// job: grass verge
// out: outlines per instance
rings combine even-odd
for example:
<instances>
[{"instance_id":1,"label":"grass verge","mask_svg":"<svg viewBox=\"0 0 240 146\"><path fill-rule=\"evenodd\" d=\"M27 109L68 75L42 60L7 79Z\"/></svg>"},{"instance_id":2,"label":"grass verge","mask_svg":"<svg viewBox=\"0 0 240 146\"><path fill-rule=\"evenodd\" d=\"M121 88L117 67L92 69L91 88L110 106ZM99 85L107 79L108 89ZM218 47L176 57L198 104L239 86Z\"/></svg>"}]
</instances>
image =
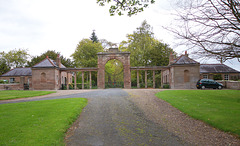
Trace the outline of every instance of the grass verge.
<instances>
[{"instance_id":1,"label":"grass verge","mask_svg":"<svg viewBox=\"0 0 240 146\"><path fill-rule=\"evenodd\" d=\"M64 137L66 131L77 118L87 103L87 99L81 98L69 98L67 99L61 99L51 100L37 101L17 103L5 104L0 105L0 145L64 145Z\"/></svg>"},{"instance_id":2,"label":"grass verge","mask_svg":"<svg viewBox=\"0 0 240 146\"><path fill-rule=\"evenodd\" d=\"M24 98L37 96L48 95L46 94L56 93L56 91L33 91L17 90L3 90L1 91L0 92L0 100L14 99L19 98Z\"/></svg>"},{"instance_id":3,"label":"grass verge","mask_svg":"<svg viewBox=\"0 0 240 146\"><path fill-rule=\"evenodd\" d=\"M156 96L166 101L176 108L192 117L203 121L213 126L226 132L230 132L239 136L240 138L240 91L238 90L168 90L170 91L165 91L157 93Z\"/></svg>"}]
</instances>

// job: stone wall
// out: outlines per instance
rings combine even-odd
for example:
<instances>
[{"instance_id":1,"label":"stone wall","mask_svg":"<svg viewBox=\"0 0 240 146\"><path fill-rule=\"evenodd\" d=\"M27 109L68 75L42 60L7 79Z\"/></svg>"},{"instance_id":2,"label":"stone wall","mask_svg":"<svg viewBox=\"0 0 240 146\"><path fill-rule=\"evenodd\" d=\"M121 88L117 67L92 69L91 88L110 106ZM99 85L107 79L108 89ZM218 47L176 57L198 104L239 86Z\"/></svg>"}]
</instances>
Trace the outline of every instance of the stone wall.
<instances>
[{"instance_id":1,"label":"stone wall","mask_svg":"<svg viewBox=\"0 0 240 146\"><path fill-rule=\"evenodd\" d=\"M32 89L35 90L57 90L58 88L58 84L56 83L57 79L57 75L59 78L58 70L55 68L32 68Z\"/></svg>"},{"instance_id":2,"label":"stone wall","mask_svg":"<svg viewBox=\"0 0 240 146\"><path fill-rule=\"evenodd\" d=\"M20 83L13 83L11 84L0 84L0 90L23 90L23 88L20 88Z\"/></svg>"},{"instance_id":3,"label":"stone wall","mask_svg":"<svg viewBox=\"0 0 240 146\"><path fill-rule=\"evenodd\" d=\"M198 64L196 65L191 65L177 66L173 66L171 67L169 76L170 80L170 88L175 89L194 89L196 88L196 84L200 77L200 72L199 74L200 69Z\"/></svg>"},{"instance_id":4,"label":"stone wall","mask_svg":"<svg viewBox=\"0 0 240 146\"><path fill-rule=\"evenodd\" d=\"M216 82L222 83L225 88L230 89L235 89L240 90L240 81L218 81Z\"/></svg>"},{"instance_id":5,"label":"stone wall","mask_svg":"<svg viewBox=\"0 0 240 146\"><path fill-rule=\"evenodd\" d=\"M98 82L97 82L99 90L100 89L104 89L105 87L105 65L109 60L116 59L122 62L124 71L124 88L131 88L131 80L130 63L130 53L128 52L113 52L109 51L112 53L108 53L102 52L98 53Z\"/></svg>"}]
</instances>

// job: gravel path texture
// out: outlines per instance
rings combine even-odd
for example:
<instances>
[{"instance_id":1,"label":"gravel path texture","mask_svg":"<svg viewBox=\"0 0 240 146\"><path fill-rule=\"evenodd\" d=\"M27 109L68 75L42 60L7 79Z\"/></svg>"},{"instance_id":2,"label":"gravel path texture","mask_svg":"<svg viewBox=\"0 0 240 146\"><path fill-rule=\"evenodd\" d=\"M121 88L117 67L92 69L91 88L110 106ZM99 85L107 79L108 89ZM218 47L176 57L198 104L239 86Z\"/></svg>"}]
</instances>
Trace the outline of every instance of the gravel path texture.
<instances>
[{"instance_id":1,"label":"gravel path texture","mask_svg":"<svg viewBox=\"0 0 240 146\"><path fill-rule=\"evenodd\" d=\"M223 132L208 125L201 121L193 119L172 106L166 102L160 99L156 98L155 94L163 90L152 89L154 90L143 89L139 89L133 90L124 89L130 96L131 101L133 101L137 107L141 109L148 120L152 121L164 127L168 131L177 135L180 139L189 143L192 145L209 145L216 146L214 145L223 146L232 145L236 146L240 146L240 139L228 133Z\"/></svg>"},{"instance_id":2,"label":"gravel path texture","mask_svg":"<svg viewBox=\"0 0 240 146\"><path fill-rule=\"evenodd\" d=\"M71 146L86 145L151 145L189 145L183 141L175 134L166 130L160 125L149 120L147 118L141 110L132 102L128 93L120 89L108 89L97 92L93 93L93 94L89 92L88 97L89 101L87 105L79 118L75 123L73 127L69 130L66 139L66 144Z\"/></svg>"},{"instance_id":3,"label":"gravel path texture","mask_svg":"<svg viewBox=\"0 0 240 146\"><path fill-rule=\"evenodd\" d=\"M59 91L53 94L37 97L0 101L0 104L23 102L42 100L47 100L65 98L77 98L82 97L88 99L88 105L86 106L78 119L68 131L65 138L66 145L75 146L84 145L92 145L96 146L105 145L221 145L229 145L240 146L240 139L232 135L216 129L200 121L191 118L170 105L166 102L156 97L155 94L164 90L156 89L106 89L104 90L79 90Z\"/></svg>"}]
</instances>

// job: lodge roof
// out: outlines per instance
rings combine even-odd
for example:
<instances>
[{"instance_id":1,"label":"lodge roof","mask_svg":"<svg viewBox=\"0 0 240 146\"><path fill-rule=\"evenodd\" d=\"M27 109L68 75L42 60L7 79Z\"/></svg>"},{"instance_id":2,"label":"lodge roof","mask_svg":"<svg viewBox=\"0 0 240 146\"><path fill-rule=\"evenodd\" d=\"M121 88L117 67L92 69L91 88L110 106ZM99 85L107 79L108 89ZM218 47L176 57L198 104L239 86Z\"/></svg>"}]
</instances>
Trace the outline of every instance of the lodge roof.
<instances>
[{"instance_id":1,"label":"lodge roof","mask_svg":"<svg viewBox=\"0 0 240 146\"><path fill-rule=\"evenodd\" d=\"M198 64L200 63L188 57L188 55L182 55L171 65L178 65L193 64Z\"/></svg>"},{"instance_id":2,"label":"lodge roof","mask_svg":"<svg viewBox=\"0 0 240 146\"><path fill-rule=\"evenodd\" d=\"M201 64L200 67L200 73L240 73L240 72L226 65L222 64Z\"/></svg>"},{"instance_id":3,"label":"lodge roof","mask_svg":"<svg viewBox=\"0 0 240 146\"><path fill-rule=\"evenodd\" d=\"M16 68L14 69L13 69L2 75L1 74L2 77L17 76L32 76L32 72L31 68Z\"/></svg>"},{"instance_id":4,"label":"lodge roof","mask_svg":"<svg viewBox=\"0 0 240 146\"><path fill-rule=\"evenodd\" d=\"M34 68L51 68L58 67L56 61L53 60L47 57L48 58L46 58L37 64L32 67ZM61 64L61 68L67 68L62 64Z\"/></svg>"}]
</instances>

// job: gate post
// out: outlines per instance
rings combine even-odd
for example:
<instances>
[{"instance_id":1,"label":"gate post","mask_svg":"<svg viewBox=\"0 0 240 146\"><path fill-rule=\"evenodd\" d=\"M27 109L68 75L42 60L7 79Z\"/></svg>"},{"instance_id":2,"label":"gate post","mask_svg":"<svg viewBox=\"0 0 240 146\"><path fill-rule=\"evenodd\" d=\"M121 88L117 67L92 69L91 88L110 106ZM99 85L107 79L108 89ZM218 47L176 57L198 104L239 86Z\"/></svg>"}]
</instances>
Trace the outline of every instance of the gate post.
<instances>
[{"instance_id":1,"label":"gate post","mask_svg":"<svg viewBox=\"0 0 240 146\"><path fill-rule=\"evenodd\" d=\"M155 70L153 70L153 88L155 88Z\"/></svg>"}]
</instances>

